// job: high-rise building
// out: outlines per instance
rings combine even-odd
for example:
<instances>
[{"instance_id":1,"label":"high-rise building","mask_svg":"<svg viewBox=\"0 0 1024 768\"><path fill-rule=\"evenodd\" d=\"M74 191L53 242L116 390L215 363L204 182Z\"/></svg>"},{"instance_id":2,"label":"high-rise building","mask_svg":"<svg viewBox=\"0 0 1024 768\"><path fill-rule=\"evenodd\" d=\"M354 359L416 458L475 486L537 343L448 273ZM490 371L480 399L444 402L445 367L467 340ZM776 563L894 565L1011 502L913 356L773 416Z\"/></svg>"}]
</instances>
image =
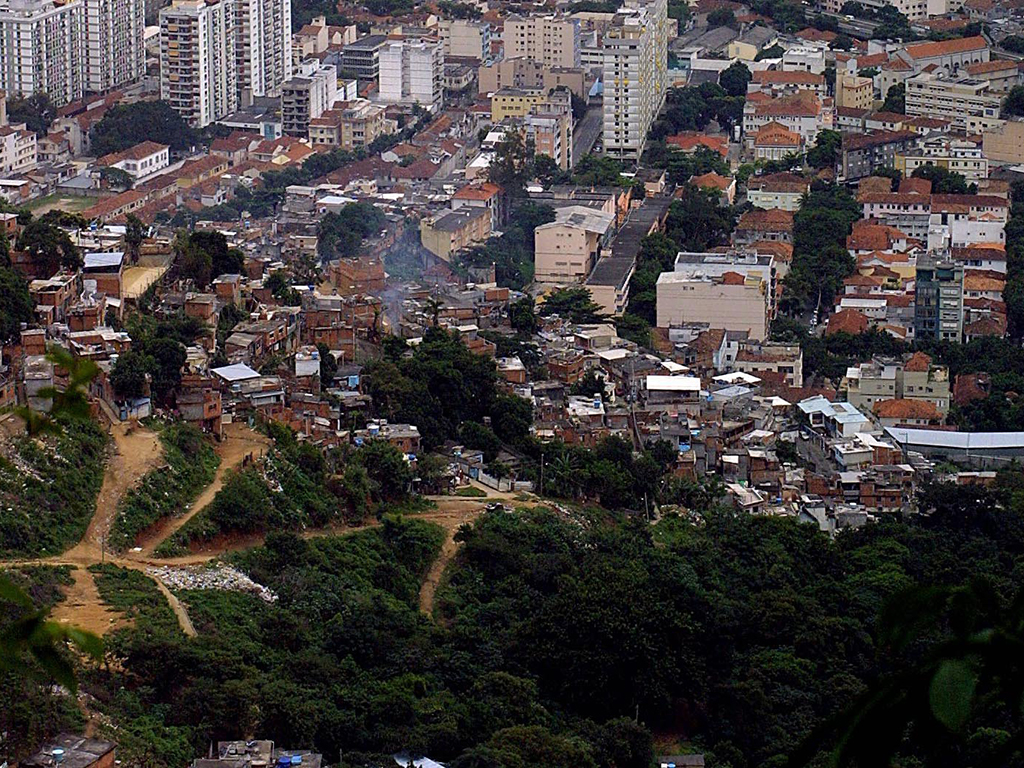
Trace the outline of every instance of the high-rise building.
<instances>
[{"instance_id":1,"label":"high-rise building","mask_svg":"<svg viewBox=\"0 0 1024 768\"><path fill-rule=\"evenodd\" d=\"M285 134L304 138L309 135L310 121L321 116L324 112L331 109L338 95L337 80L337 69L332 66L321 66L318 61L300 66L300 74L285 83L282 88L282 129Z\"/></svg>"},{"instance_id":2,"label":"high-rise building","mask_svg":"<svg viewBox=\"0 0 1024 768\"><path fill-rule=\"evenodd\" d=\"M84 6L81 0L70 0L58 4L52 0L8 0L0 3L0 89L11 95L30 95L37 92L45 92L55 106L61 106L82 97L85 89L85 63Z\"/></svg>"},{"instance_id":3,"label":"high-rise building","mask_svg":"<svg viewBox=\"0 0 1024 768\"><path fill-rule=\"evenodd\" d=\"M444 59L442 43L427 39L400 39L388 41L379 51L379 96L384 102L418 104L433 112L438 111L443 104L444 72Z\"/></svg>"},{"instance_id":4,"label":"high-rise building","mask_svg":"<svg viewBox=\"0 0 1024 768\"><path fill-rule=\"evenodd\" d=\"M238 96L234 25L234 4L227 0L175 0L173 4L160 11L161 41L160 96L192 126L203 127L238 109Z\"/></svg>"},{"instance_id":5,"label":"high-rise building","mask_svg":"<svg viewBox=\"0 0 1024 768\"><path fill-rule=\"evenodd\" d=\"M915 287L915 314L914 321L916 338L958 342L962 341L963 323L963 290L964 274L962 264L942 253L929 253L918 258Z\"/></svg>"},{"instance_id":6,"label":"high-rise building","mask_svg":"<svg viewBox=\"0 0 1024 768\"><path fill-rule=\"evenodd\" d=\"M487 62L491 60L491 25L487 22L464 20L445 20L440 21L438 25L441 40L443 45L445 58L467 58Z\"/></svg>"},{"instance_id":7,"label":"high-rise building","mask_svg":"<svg viewBox=\"0 0 1024 768\"><path fill-rule=\"evenodd\" d=\"M626 160L638 160L642 154L648 131L664 101L667 83L667 56L668 28L666 0L626 0L626 5L617 12L611 27L604 34L603 146L605 154Z\"/></svg>"},{"instance_id":8,"label":"high-rise building","mask_svg":"<svg viewBox=\"0 0 1024 768\"><path fill-rule=\"evenodd\" d=\"M237 83L241 104L248 104L253 97L280 96L282 85L292 76L291 0L234 0L234 47L237 70Z\"/></svg>"},{"instance_id":9,"label":"high-rise building","mask_svg":"<svg viewBox=\"0 0 1024 768\"><path fill-rule=\"evenodd\" d=\"M528 58L549 66L578 67L581 63L580 29L578 20L573 18L550 16L537 16L525 17L513 15L505 20L503 32L504 55L506 59L519 58Z\"/></svg>"},{"instance_id":10,"label":"high-rise building","mask_svg":"<svg viewBox=\"0 0 1024 768\"><path fill-rule=\"evenodd\" d=\"M144 19L144 0L84 0L85 18L86 90L95 93L102 93L138 80L145 74Z\"/></svg>"}]
</instances>

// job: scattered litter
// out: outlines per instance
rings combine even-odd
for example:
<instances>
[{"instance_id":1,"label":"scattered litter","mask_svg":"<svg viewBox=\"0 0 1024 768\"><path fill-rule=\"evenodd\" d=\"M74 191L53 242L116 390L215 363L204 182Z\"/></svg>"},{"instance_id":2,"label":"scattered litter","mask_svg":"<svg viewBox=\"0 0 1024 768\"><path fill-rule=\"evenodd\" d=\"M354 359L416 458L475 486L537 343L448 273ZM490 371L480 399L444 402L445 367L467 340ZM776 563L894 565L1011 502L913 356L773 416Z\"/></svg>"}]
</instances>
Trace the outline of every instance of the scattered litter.
<instances>
[{"instance_id":1,"label":"scattered litter","mask_svg":"<svg viewBox=\"0 0 1024 768\"><path fill-rule=\"evenodd\" d=\"M277 601L277 596L268 588L259 584L237 569L226 564L210 567L199 566L193 567L149 567L146 572L162 581L169 589L179 589L194 590L211 589L240 592L253 595L268 603Z\"/></svg>"}]
</instances>

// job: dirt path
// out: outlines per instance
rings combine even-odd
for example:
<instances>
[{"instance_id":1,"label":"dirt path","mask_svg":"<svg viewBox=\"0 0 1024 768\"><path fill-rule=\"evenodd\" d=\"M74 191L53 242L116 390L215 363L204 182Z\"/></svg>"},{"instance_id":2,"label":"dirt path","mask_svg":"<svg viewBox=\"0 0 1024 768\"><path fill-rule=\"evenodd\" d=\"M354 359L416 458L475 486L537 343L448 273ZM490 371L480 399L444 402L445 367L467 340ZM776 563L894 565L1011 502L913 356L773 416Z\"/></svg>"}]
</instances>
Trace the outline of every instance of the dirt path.
<instances>
[{"instance_id":1,"label":"dirt path","mask_svg":"<svg viewBox=\"0 0 1024 768\"><path fill-rule=\"evenodd\" d=\"M76 567L72 572L74 583L67 588L64 600L56 605L51 615L54 620L73 624L77 627L94 633L101 636L128 623L121 613L110 608L102 602L92 573L86 567Z\"/></svg>"},{"instance_id":2,"label":"dirt path","mask_svg":"<svg viewBox=\"0 0 1024 768\"><path fill-rule=\"evenodd\" d=\"M146 473L158 467L163 458L162 449L157 434L149 430L126 422L114 425L111 429L114 448L105 472L102 486L96 501L96 510L82 541L62 556L69 559L83 558L95 562L101 559L106 538L109 533L121 499L131 489L136 487Z\"/></svg>"},{"instance_id":3,"label":"dirt path","mask_svg":"<svg viewBox=\"0 0 1024 768\"><path fill-rule=\"evenodd\" d=\"M0 562L0 566L39 565L71 565L75 582L67 590L66 599L53 611L54 618L102 635L127 623L121 614L108 608L101 600L92 574L86 569L89 565L104 562L140 571L152 578L174 612L182 631L189 637L197 636L184 604L161 581L145 571L148 566L179 566L203 564L229 552L263 544L263 535L211 544L210 548L183 557L155 558L154 550L212 501L222 486L227 472L240 465L248 454L258 455L268 447L270 441L241 424L229 425L225 431L225 440L216 447L222 461L212 483L202 491L185 515L167 520L148 533L139 550L115 556L105 552L104 541L110 530L120 500L148 472L158 467L163 457L157 434L136 425L118 423L111 428L114 448L97 501L96 511L82 540L64 554L53 557ZM421 587L419 601L421 611L432 615L436 592L445 570L459 549L454 537L460 526L474 521L488 504L497 501L519 505L516 494L499 492L474 484L489 495L484 498L446 496L432 497L438 508L414 516L419 519L435 523L444 528L446 536L438 557L429 570ZM359 526L318 529L303 532L303 538L350 534L380 525L376 520Z\"/></svg>"},{"instance_id":4,"label":"dirt path","mask_svg":"<svg viewBox=\"0 0 1024 768\"><path fill-rule=\"evenodd\" d=\"M179 625L186 636L191 637L195 637L197 633L184 606L178 599L166 586L162 581L151 574L147 574L155 583L160 592L164 595L168 602L178 621Z\"/></svg>"},{"instance_id":5,"label":"dirt path","mask_svg":"<svg viewBox=\"0 0 1024 768\"><path fill-rule=\"evenodd\" d=\"M226 474L242 464L246 456L253 454L256 458L271 444L268 438L249 429L244 424L235 423L226 426L224 432L224 440L216 446L216 451L221 460L213 480L193 502L186 513L180 516L166 519L146 533L140 544L141 552L127 554L130 559L153 557L156 548L167 539L172 536L194 516L212 502L218 491L222 488Z\"/></svg>"}]
</instances>

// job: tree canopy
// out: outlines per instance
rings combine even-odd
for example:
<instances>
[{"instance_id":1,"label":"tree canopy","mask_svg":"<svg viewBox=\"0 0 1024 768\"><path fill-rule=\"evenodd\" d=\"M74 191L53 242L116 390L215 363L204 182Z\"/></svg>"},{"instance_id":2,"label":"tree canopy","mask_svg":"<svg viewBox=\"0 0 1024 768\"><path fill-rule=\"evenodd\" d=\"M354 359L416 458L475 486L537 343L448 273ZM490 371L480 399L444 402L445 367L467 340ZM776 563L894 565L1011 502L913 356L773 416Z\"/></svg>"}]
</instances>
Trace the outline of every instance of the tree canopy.
<instances>
[{"instance_id":1,"label":"tree canopy","mask_svg":"<svg viewBox=\"0 0 1024 768\"><path fill-rule=\"evenodd\" d=\"M116 105L106 112L103 117L92 129L90 135L91 150L94 155L99 156L124 150L146 140L169 145L172 151L185 151L199 143L198 134L185 123L177 112L164 101L143 101L132 104Z\"/></svg>"}]
</instances>

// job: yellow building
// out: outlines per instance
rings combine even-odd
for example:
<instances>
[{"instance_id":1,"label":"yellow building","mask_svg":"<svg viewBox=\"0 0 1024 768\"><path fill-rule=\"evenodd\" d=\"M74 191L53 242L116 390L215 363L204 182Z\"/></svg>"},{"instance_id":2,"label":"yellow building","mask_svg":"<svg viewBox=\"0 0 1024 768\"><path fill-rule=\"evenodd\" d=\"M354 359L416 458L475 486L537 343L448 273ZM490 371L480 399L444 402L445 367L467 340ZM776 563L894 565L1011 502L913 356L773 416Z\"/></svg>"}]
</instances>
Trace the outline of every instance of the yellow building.
<instances>
[{"instance_id":1,"label":"yellow building","mask_svg":"<svg viewBox=\"0 0 1024 768\"><path fill-rule=\"evenodd\" d=\"M420 224L421 242L424 247L441 260L449 262L454 254L471 245L485 241L491 234L491 214L487 208L463 207L458 210L445 213L432 219L423 219Z\"/></svg>"},{"instance_id":2,"label":"yellow building","mask_svg":"<svg viewBox=\"0 0 1024 768\"><path fill-rule=\"evenodd\" d=\"M545 95L542 89L511 88L503 88L492 94L491 109L491 121L496 124L510 117L523 117L530 113L533 107L544 101Z\"/></svg>"},{"instance_id":3,"label":"yellow building","mask_svg":"<svg viewBox=\"0 0 1024 768\"><path fill-rule=\"evenodd\" d=\"M869 110L873 107L874 95L874 88L872 78L848 74L839 74L836 79L835 103L836 107L840 107Z\"/></svg>"}]
</instances>

